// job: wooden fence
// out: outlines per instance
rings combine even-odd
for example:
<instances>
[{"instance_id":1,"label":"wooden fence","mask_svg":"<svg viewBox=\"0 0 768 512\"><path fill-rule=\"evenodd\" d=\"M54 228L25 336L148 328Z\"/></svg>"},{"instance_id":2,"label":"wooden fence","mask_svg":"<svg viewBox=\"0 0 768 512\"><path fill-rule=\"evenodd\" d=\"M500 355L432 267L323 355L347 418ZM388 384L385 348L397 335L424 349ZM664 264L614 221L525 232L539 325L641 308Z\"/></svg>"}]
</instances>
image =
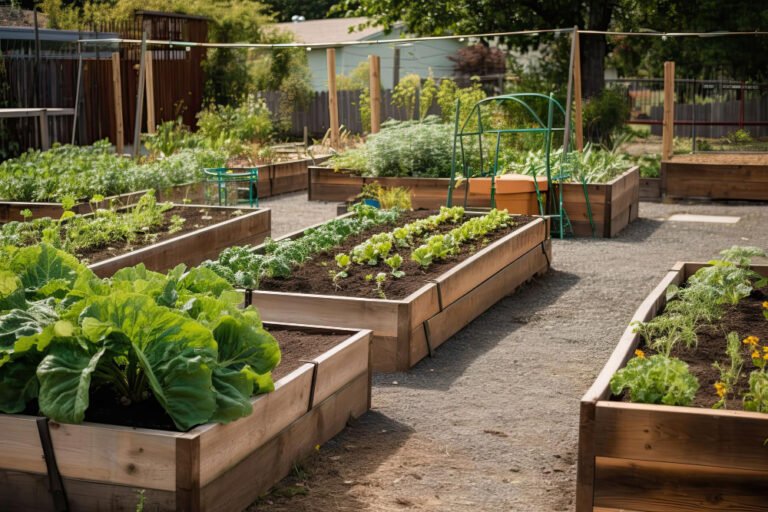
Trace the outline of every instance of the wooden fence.
<instances>
[{"instance_id":1,"label":"wooden fence","mask_svg":"<svg viewBox=\"0 0 768 512\"><path fill-rule=\"evenodd\" d=\"M58 107L71 109L75 106L78 64L77 46L71 42L43 50L37 59L33 41L17 41L18 45L0 45L0 97L0 106L10 108ZM120 64L124 142L131 145L135 118L140 53L138 45L101 45L84 45L82 56L83 63L82 86L80 98L77 142L84 145L108 137L114 145L117 136L112 64L112 52L120 53ZM186 125L195 126L195 117L203 105L205 78L201 64L205 57L204 48L164 47L150 49L153 54L155 112L157 124L181 115ZM151 39L202 42L207 41L207 19L198 17L138 11L135 19L124 23L114 23L92 27L98 32L131 39L139 39L145 29ZM0 155L12 145L15 152L40 146L40 133L35 119L5 120L4 141L0 142ZM68 116L52 118L49 122L50 141L67 143L72 140L72 118ZM143 118L142 132L146 132L146 113Z\"/></svg>"},{"instance_id":2,"label":"wooden fence","mask_svg":"<svg viewBox=\"0 0 768 512\"><path fill-rule=\"evenodd\" d=\"M317 138L322 137L327 131L329 127L329 114L328 91L315 91L305 105L296 105L290 115L290 127L287 134L297 137L303 136L305 126L310 136ZM339 91L337 94L340 124L346 129L355 134L360 134L368 130L363 125L360 113L360 91ZM383 90L382 99L381 117L383 121L390 119L404 120L408 118L404 109L393 105L391 90ZM281 103L281 93L276 91L268 91L261 93L269 108L278 119L282 110ZM429 114L440 115L441 109L434 103L428 111ZM417 96L414 111L418 117L419 105Z\"/></svg>"}]
</instances>

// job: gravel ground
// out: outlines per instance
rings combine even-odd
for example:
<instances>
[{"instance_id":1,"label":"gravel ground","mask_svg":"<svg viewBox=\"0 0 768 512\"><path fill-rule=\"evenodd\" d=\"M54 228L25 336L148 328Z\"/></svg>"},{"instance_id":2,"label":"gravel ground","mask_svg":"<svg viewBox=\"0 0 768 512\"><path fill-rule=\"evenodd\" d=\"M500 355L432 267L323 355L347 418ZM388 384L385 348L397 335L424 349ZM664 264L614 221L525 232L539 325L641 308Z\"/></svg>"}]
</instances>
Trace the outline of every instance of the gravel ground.
<instances>
[{"instance_id":1,"label":"gravel ground","mask_svg":"<svg viewBox=\"0 0 768 512\"><path fill-rule=\"evenodd\" d=\"M336 217L336 203L313 201L307 201L307 191L276 196L259 200L259 207L271 208L272 237L276 238L284 235Z\"/></svg>"},{"instance_id":2,"label":"gravel ground","mask_svg":"<svg viewBox=\"0 0 768 512\"><path fill-rule=\"evenodd\" d=\"M636 308L676 260L709 260L721 249L736 244L765 246L768 239L768 206L715 204L679 205L641 203L641 217L614 240L554 240L553 270L493 307L437 350L435 358L424 360L409 372L375 376L372 411L351 425L249 510L253 512L352 511L551 511L572 510L575 493L579 400L607 359ZM331 207L317 203L309 205L293 196L270 201L276 233L302 222L308 224L332 216ZM676 213L741 216L737 225L671 222L665 220Z\"/></svg>"}]
</instances>

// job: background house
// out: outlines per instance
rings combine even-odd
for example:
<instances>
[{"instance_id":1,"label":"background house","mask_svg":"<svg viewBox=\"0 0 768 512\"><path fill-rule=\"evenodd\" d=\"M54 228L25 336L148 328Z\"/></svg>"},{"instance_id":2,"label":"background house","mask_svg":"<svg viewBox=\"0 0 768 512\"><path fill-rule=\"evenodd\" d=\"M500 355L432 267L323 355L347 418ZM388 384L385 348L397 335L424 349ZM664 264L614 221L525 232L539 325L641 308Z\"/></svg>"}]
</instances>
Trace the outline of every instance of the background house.
<instances>
[{"instance_id":1,"label":"background house","mask_svg":"<svg viewBox=\"0 0 768 512\"><path fill-rule=\"evenodd\" d=\"M397 43L382 45L365 45L336 48L336 73L348 75L361 61L367 60L369 55L379 55L381 62L382 86L386 89L393 88L395 77L415 73L425 79L431 70L434 77L449 77L453 75L454 64L449 58L467 44L456 40L437 40L417 44L405 43ZM403 31L401 26L397 26L388 34L378 27L370 27L350 33L350 29L366 21L367 18L353 18L327 19L275 24L275 28L293 33L297 41L307 43L325 43L345 41L371 41L379 39L394 39L407 36ZM312 87L316 90L327 90L327 76L326 51L316 49L308 52L308 61L312 76ZM399 49L399 65L396 69L395 51Z\"/></svg>"}]
</instances>

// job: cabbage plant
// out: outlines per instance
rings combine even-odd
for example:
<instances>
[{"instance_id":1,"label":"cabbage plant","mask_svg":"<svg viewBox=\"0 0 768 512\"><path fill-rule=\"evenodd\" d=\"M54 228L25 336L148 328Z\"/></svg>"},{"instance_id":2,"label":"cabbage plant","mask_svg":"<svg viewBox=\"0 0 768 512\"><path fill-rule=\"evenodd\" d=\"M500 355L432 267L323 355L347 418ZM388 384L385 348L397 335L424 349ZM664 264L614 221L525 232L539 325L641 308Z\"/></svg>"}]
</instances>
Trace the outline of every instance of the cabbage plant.
<instances>
[{"instance_id":1,"label":"cabbage plant","mask_svg":"<svg viewBox=\"0 0 768 512\"><path fill-rule=\"evenodd\" d=\"M20 413L36 398L41 413L59 422L78 423L84 420L92 391L107 387L123 405L154 399L163 407L180 431L208 421L227 423L252 412L250 396L273 390L271 371L281 359L277 341L263 329L258 312L251 307L240 310L241 295L209 269L177 267L165 275L147 270L143 265L122 269L110 279L100 279L70 255L44 244L21 249L4 248L0 268L0 412Z\"/></svg>"}]
</instances>

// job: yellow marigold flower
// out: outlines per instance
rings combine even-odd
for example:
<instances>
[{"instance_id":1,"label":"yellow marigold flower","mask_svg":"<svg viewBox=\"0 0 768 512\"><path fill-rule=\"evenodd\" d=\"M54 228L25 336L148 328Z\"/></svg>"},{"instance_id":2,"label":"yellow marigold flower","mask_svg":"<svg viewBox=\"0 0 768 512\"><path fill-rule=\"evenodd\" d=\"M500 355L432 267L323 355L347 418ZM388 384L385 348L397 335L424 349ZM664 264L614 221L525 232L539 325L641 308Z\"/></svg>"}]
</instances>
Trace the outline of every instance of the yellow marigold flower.
<instances>
[{"instance_id":1,"label":"yellow marigold flower","mask_svg":"<svg viewBox=\"0 0 768 512\"><path fill-rule=\"evenodd\" d=\"M645 358L645 352L639 349L635 349L634 353L636 357L641 359Z\"/></svg>"},{"instance_id":2,"label":"yellow marigold flower","mask_svg":"<svg viewBox=\"0 0 768 512\"><path fill-rule=\"evenodd\" d=\"M743 340L743 344L751 345L754 346L758 344L759 340L759 338L755 336L749 336Z\"/></svg>"},{"instance_id":3,"label":"yellow marigold flower","mask_svg":"<svg viewBox=\"0 0 768 512\"><path fill-rule=\"evenodd\" d=\"M763 346L763 350L764 352L768 352L768 346Z\"/></svg>"},{"instance_id":4,"label":"yellow marigold flower","mask_svg":"<svg viewBox=\"0 0 768 512\"><path fill-rule=\"evenodd\" d=\"M762 304L762 306L764 309L768 309L768 301L764 301Z\"/></svg>"},{"instance_id":5,"label":"yellow marigold flower","mask_svg":"<svg viewBox=\"0 0 768 512\"><path fill-rule=\"evenodd\" d=\"M768 360L768 353L767 353L763 355L763 359L766 360Z\"/></svg>"},{"instance_id":6,"label":"yellow marigold flower","mask_svg":"<svg viewBox=\"0 0 768 512\"><path fill-rule=\"evenodd\" d=\"M717 395L721 398L723 398L726 392L726 387L724 383L720 382L716 382L714 385Z\"/></svg>"},{"instance_id":7,"label":"yellow marigold flower","mask_svg":"<svg viewBox=\"0 0 768 512\"><path fill-rule=\"evenodd\" d=\"M754 359L760 359L760 355L758 351L756 350L752 352L751 357Z\"/></svg>"}]
</instances>

